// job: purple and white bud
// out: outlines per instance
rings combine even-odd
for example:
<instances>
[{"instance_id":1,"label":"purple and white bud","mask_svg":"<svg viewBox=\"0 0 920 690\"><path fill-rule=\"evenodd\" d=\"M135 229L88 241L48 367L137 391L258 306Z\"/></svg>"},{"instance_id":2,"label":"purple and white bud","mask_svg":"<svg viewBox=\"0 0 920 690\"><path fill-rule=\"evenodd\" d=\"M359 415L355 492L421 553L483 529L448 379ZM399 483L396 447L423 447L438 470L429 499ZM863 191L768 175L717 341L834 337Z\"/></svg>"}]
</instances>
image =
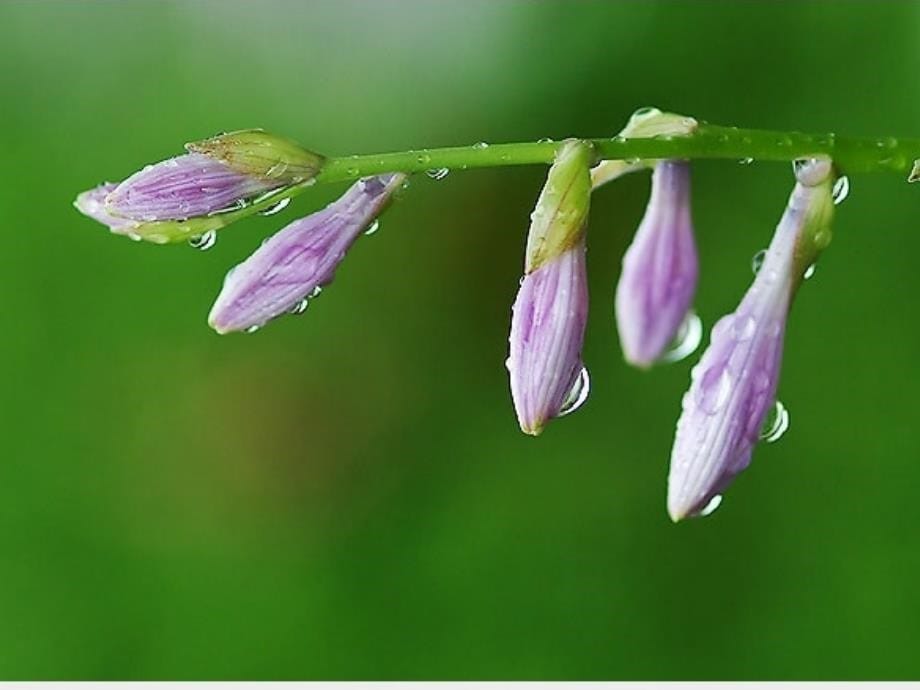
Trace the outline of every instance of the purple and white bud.
<instances>
[{"instance_id":1,"label":"purple and white bud","mask_svg":"<svg viewBox=\"0 0 920 690\"><path fill-rule=\"evenodd\" d=\"M736 310L718 321L712 329L710 344L691 373L691 387L684 396L671 457L667 504L669 514L674 521L707 512L707 508L749 463L767 414L774 405L782 358L783 340L790 303L803 274L830 240L830 224L833 213L832 187L833 167L829 161L812 159L796 165L797 183L756 277Z\"/></svg>"},{"instance_id":2,"label":"purple and white bud","mask_svg":"<svg viewBox=\"0 0 920 690\"><path fill-rule=\"evenodd\" d=\"M690 209L690 169L687 161L660 161L654 167L650 199L645 214L631 244L624 255L622 270L616 290L615 307L619 336L625 359L631 364L645 368L658 361L677 335L688 314L695 295L698 275L698 261Z\"/></svg>"},{"instance_id":3,"label":"purple and white bud","mask_svg":"<svg viewBox=\"0 0 920 690\"><path fill-rule=\"evenodd\" d=\"M587 394L587 373L580 359L588 310L588 298L585 257L585 232L591 192L590 169L593 149L585 142L569 140L559 150L533 214L527 244L524 275L513 308L507 365L514 407L522 432L538 435L548 420L566 413L581 403Z\"/></svg>"},{"instance_id":4,"label":"purple and white bud","mask_svg":"<svg viewBox=\"0 0 920 690\"><path fill-rule=\"evenodd\" d=\"M106 199L106 209L110 214L143 222L167 220L182 220L204 216L233 208L241 202L285 185L282 181L239 172L222 162L200 153L188 153L147 167L129 177L111 191Z\"/></svg>"},{"instance_id":5,"label":"purple and white bud","mask_svg":"<svg viewBox=\"0 0 920 690\"><path fill-rule=\"evenodd\" d=\"M249 330L260 327L273 318L292 311L316 293L318 289L332 281L337 267L353 243L374 221L406 179L402 173L382 175L363 179L354 184L338 199L319 211L292 222L267 240L248 258L229 272L208 317L209 324L219 333Z\"/></svg>"},{"instance_id":6,"label":"purple and white bud","mask_svg":"<svg viewBox=\"0 0 920 690\"><path fill-rule=\"evenodd\" d=\"M130 229L137 225L136 221L113 215L106 208L105 201L107 196L117 187L117 183L105 183L79 194L74 202L74 206L84 215L104 225L108 226L111 232L116 234L131 235Z\"/></svg>"}]
</instances>

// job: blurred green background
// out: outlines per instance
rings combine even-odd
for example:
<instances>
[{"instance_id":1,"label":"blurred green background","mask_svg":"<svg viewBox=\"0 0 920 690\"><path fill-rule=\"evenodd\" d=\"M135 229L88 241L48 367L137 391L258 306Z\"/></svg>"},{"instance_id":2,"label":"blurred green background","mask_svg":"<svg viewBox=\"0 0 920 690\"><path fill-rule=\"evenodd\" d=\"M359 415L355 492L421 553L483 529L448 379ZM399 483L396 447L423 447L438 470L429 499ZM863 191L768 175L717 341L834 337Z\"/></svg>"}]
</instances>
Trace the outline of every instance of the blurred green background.
<instances>
[{"instance_id":1,"label":"blurred green background","mask_svg":"<svg viewBox=\"0 0 920 690\"><path fill-rule=\"evenodd\" d=\"M445 679L908 678L920 673L920 528L914 522L920 453L917 413L920 190L891 175L859 175L838 214L835 241L797 300L788 332L781 396L793 425L779 443L761 447L714 517L673 526L663 507L672 431L693 359L645 374L622 364L611 312L621 255L644 209L648 176L635 176L604 189L592 203L589 261L592 310L584 353L594 385L588 405L535 440L517 431L503 366L528 217L546 171L538 167L457 172L438 182L420 176L373 237L359 242L331 285L302 318L286 317L253 336L216 336L204 320L225 272L279 226L336 196L342 187L317 188L276 216L231 227L210 252L135 244L78 215L70 205L77 192L181 151L181 143L220 131L260 125L330 154L615 133L636 107L653 104L721 124L875 135L920 136L920 4L913 2L526 2L519 0L256 2L0 2L0 183L3 454L0 471L0 678L441 678ZM750 257L768 242L792 185L787 165L702 162L694 167L694 209L703 267L697 307L707 326L734 306L751 278Z\"/></svg>"}]
</instances>

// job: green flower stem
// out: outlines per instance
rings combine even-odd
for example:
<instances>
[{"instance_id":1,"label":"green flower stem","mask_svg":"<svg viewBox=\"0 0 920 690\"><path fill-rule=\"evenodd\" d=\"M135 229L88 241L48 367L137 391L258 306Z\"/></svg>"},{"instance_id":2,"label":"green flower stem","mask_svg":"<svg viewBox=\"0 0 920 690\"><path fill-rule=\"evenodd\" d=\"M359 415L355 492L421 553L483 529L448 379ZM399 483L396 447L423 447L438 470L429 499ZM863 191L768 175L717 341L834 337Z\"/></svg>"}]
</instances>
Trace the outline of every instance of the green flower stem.
<instances>
[{"instance_id":1,"label":"green flower stem","mask_svg":"<svg viewBox=\"0 0 920 690\"><path fill-rule=\"evenodd\" d=\"M598 159L722 159L772 161L786 161L823 154L831 158L843 172L889 171L909 174L914 160L920 158L920 139L880 139L844 137L831 134L812 134L744 129L701 124L692 135L625 139L621 137L587 140L593 144ZM562 142L535 142L426 149L384 154L329 158L316 178L316 182L335 182L387 172L399 171L409 173L442 168L465 170L472 168L551 163Z\"/></svg>"},{"instance_id":2,"label":"green flower stem","mask_svg":"<svg viewBox=\"0 0 920 690\"><path fill-rule=\"evenodd\" d=\"M860 138L823 134L758 130L701 124L691 135L628 139L621 137L585 140L593 145L597 160L686 159L727 159L737 161L791 161L799 158L826 155L843 173L886 171L909 175L915 160L920 159L920 139ZM414 173L445 168L452 170L551 163L563 142L536 142L469 146L413 150L401 152L328 158L317 176L312 180L289 187L263 198L257 203L221 216L219 225L225 225L266 209L284 199L297 196L314 184L348 181L388 172Z\"/></svg>"}]
</instances>

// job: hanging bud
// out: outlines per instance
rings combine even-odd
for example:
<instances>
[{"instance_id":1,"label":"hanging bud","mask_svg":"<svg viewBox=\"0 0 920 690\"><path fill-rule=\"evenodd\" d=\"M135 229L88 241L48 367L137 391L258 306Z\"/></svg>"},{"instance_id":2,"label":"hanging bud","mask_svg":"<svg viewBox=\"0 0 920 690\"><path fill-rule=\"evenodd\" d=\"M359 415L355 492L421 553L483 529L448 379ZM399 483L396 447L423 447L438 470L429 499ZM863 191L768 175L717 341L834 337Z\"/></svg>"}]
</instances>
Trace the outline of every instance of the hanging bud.
<instances>
[{"instance_id":1,"label":"hanging bud","mask_svg":"<svg viewBox=\"0 0 920 690\"><path fill-rule=\"evenodd\" d=\"M202 154L222 163L238 173L288 184L300 183L316 176L324 161L322 156L307 150L295 142L259 129L251 129L217 135L207 139L186 144L185 149L190 152Z\"/></svg>"},{"instance_id":2,"label":"hanging bud","mask_svg":"<svg viewBox=\"0 0 920 690\"><path fill-rule=\"evenodd\" d=\"M702 513L749 463L767 413L774 405L782 355L783 339L791 300L805 272L830 240L830 224L833 214L832 186L833 170L830 161L812 159L795 164L797 183L756 277L736 310L718 321L712 330L710 344L691 374L691 386L683 398L672 454L668 485L668 512L674 521Z\"/></svg>"},{"instance_id":3,"label":"hanging bud","mask_svg":"<svg viewBox=\"0 0 920 690\"><path fill-rule=\"evenodd\" d=\"M587 394L587 374L580 358L587 316L588 302L585 257L585 234L591 191L589 168L593 154L589 143L569 139L559 149L533 214L526 247L525 272L513 307L508 364L512 397L521 430L528 434L538 435L548 420L566 413L582 402Z\"/></svg>"},{"instance_id":4,"label":"hanging bud","mask_svg":"<svg viewBox=\"0 0 920 690\"><path fill-rule=\"evenodd\" d=\"M690 169L687 161L660 161L654 167L650 199L646 211L633 240L623 257L623 266L617 287L615 303L619 336L625 359L634 366L647 367L655 363L674 340L688 315L695 293L698 274L698 262L690 210Z\"/></svg>"},{"instance_id":5,"label":"hanging bud","mask_svg":"<svg viewBox=\"0 0 920 690\"><path fill-rule=\"evenodd\" d=\"M646 107L635 111L626 125L615 138L619 140L638 138L689 136L697 130L699 123L691 117L665 112L653 107ZM655 161L641 160L603 160L591 170L592 187L595 189L625 174L649 167Z\"/></svg>"},{"instance_id":6,"label":"hanging bud","mask_svg":"<svg viewBox=\"0 0 920 690\"><path fill-rule=\"evenodd\" d=\"M315 295L321 287L332 281L337 268L349 248L386 207L394 192L401 187L406 178L404 174L387 174L360 180L349 188L344 195L323 209L291 223L264 242L251 256L230 271L208 317L209 324L220 334L257 328L277 316L296 310L303 301Z\"/></svg>"}]
</instances>

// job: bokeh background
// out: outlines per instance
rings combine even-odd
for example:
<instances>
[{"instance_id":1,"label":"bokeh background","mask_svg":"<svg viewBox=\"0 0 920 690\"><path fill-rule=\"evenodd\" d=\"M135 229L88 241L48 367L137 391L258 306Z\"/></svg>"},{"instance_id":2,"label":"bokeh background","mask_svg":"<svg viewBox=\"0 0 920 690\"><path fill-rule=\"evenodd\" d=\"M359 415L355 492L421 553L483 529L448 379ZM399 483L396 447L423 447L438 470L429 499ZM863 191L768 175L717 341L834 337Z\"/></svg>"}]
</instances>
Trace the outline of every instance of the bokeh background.
<instances>
[{"instance_id":1,"label":"bokeh background","mask_svg":"<svg viewBox=\"0 0 920 690\"><path fill-rule=\"evenodd\" d=\"M227 229L211 251L137 244L111 235L70 207L76 192L181 151L181 143L223 130L261 126L331 154L615 133L635 108L652 104L722 124L876 135L920 136L920 2L527 2L519 0L246 2L0 2L0 293L3 305L0 500L0 678L436 678L445 679L910 678L920 672L920 530L915 516L920 454L917 414L920 191L892 175L858 175L837 217L835 241L798 297L790 324L780 393L793 421L782 441L762 448L712 517L673 526L664 509L667 462L680 400L694 359L643 374L623 365L611 313L621 255L645 207L648 176L626 178L595 196L590 227L591 318L584 352L594 382L589 404L533 440L517 431L503 366L528 217L546 171L538 167L454 172L441 182L419 177L372 237L358 243L331 286L303 317L287 317L251 336L216 336L204 320L225 272L279 226L336 196L342 187L316 188L274 218L257 218ZM702 162L695 166L694 206L703 269L697 307L707 326L736 303L751 278L750 257L768 242L792 184L788 165Z\"/></svg>"}]
</instances>

